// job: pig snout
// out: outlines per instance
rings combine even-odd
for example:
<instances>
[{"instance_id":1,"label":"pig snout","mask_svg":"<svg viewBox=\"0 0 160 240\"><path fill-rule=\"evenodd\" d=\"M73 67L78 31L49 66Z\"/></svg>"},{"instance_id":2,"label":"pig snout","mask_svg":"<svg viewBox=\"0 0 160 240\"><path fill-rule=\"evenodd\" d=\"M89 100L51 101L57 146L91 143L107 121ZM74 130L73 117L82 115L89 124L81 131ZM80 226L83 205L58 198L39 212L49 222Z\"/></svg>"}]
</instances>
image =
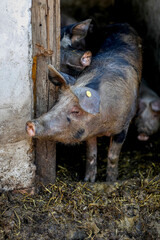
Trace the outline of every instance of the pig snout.
<instances>
[{"instance_id":1,"label":"pig snout","mask_svg":"<svg viewBox=\"0 0 160 240\"><path fill-rule=\"evenodd\" d=\"M35 123L31 121L28 121L26 124L26 131L28 135L32 137L35 136Z\"/></svg>"},{"instance_id":2,"label":"pig snout","mask_svg":"<svg viewBox=\"0 0 160 240\"><path fill-rule=\"evenodd\" d=\"M140 133L137 138L138 138L138 140L142 141L146 141L150 138L149 137L148 135L144 133Z\"/></svg>"},{"instance_id":3,"label":"pig snout","mask_svg":"<svg viewBox=\"0 0 160 240\"><path fill-rule=\"evenodd\" d=\"M89 51L88 51L84 53L81 59L81 63L83 67L84 66L85 67L90 65L91 63L92 53Z\"/></svg>"}]
</instances>

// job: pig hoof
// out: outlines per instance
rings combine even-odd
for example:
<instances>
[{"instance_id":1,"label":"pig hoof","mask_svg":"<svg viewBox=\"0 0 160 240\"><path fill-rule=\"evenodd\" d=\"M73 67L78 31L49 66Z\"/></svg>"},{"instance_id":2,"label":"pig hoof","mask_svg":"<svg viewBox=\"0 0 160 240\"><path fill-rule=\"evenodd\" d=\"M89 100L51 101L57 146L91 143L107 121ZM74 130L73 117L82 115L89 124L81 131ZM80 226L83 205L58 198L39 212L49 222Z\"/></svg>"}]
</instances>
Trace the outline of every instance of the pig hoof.
<instances>
[{"instance_id":1,"label":"pig hoof","mask_svg":"<svg viewBox=\"0 0 160 240\"><path fill-rule=\"evenodd\" d=\"M108 177L107 175L106 180L106 182L112 183L116 181L118 179L114 177Z\"/></svg>"},{"instance_id":2,"label":"pig hoof","mask_svg":"<svg viewBox=\"0 0 160 240\"><path fill-rule=\"evenodd\" d=\"M112 171L112 174L107 174L106 181L107 182L115 182L117 179L118 175L117 171L115 172Z\"/></svg>"},{"instance_id":3,"label":"pig hoof","mask_svg":"<svg viewBox=\"0 0 160 240\"><path fill-rule=\"evenodd\" d=\"M90 181L92 183L94 183L96 178L95 176L86 176L84 179L85 182L89 182Z\"/></svg>"},{"instance_id":4,"label":"pig hoof","mask_svg":"<svg viewBox=\"0 0 160 240\"><path fill-rule=\"evenodd\" d=\"M106 181L109 182L115 182L117 180L118 176L118 168L114 166L111 166L107 168Z\"/></svg>"},{"instance_id":5,"label":"pig hoof","mask_svg":"<svg viewBox=\"0 0 160 240\"><path fill-rule=\"evenodd\" d=\"M35 136L35 124L32 122L28 121L26 124L26 131L28 134L28 135L32 137Z\"/></svg>"}]
</instances>

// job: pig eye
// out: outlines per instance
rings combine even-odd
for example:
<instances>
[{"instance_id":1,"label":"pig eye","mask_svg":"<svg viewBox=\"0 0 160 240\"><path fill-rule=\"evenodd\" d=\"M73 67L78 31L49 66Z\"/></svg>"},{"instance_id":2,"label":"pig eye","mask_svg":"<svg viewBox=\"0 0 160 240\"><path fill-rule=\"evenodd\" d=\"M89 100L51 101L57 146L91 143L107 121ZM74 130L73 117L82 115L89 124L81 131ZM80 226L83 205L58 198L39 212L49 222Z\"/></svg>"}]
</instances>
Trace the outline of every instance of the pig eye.
<instances>
[{"instance_id":1,"label":"pig eye","mask_svg":"<svg viewBox=\"0 0 160 240\"><path fill-rule=\"evenodd\" d=\"M70 124L71 121L72 120L68 117L67 116L67 120Z\"/></svg>"},{"instance_id":2,"label":"pig eye","mask_svg":"<svg viewBox=\"0 0 160 240\"><path fill-rule=\"evenodd\" d=\"M81 115L81 111L80 108L79 108L75 106L75 107L72 108L71 113L72 115L76 116L80 116Z\"/></svg>"}]
</instances>

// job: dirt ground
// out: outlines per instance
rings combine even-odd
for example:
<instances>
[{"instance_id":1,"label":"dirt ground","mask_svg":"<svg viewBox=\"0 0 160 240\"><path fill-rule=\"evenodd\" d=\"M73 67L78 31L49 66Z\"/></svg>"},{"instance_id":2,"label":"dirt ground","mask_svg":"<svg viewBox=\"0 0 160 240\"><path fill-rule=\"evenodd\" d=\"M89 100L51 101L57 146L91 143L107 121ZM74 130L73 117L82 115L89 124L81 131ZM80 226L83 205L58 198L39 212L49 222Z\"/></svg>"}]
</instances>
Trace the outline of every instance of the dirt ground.
<instances>
[{"instance_id":1,"label":"dirt ground","mask_svg":"<svg viewBox=\"0 0 160 240\"><path fill-rule=\"evenodd\" d=\"M4 192L0 194L0 240L51 240L68 240L127 240L131 239L140 240L156 240L160 239L160 139L159 134L155 135L149 142L139 142L131 133L125 143L120 157L119 168L119 180L113 184L105 183L106 156L108 145L108 139L103 138L98 141L98 174L96 183L83 183L85 160L85 145L72 147L58 145L57 150L57 180L55 184L47 186L39 185L38 192L34 195L30 195L26 193L12 192Z\"/></svg>"}]
</instances>

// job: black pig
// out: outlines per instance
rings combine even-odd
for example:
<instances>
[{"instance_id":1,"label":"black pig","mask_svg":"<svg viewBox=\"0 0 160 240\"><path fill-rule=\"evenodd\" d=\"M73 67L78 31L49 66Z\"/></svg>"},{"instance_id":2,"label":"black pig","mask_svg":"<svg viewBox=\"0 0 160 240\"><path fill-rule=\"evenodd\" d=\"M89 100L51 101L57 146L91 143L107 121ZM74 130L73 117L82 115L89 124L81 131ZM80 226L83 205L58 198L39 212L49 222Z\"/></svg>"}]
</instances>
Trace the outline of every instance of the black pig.
<instances>
[{"instance_id":1,"label":"black pig","mask_svg":"<svg viewBox=\"0 0 160 240\"><path fill-rule=\"evenodd\" d=\"M91 62L92 55L91 51L86 51L86 44L85 42L88 31L90 26L91 20L92 19L87 19L87 20L77 23L61 28L61 52L60 57L61 55L60 63L60 67L61 71L70 75L76 77L83 71L85 67L89 66ZM53 83L54 82L55 82L53 78L51 78Z\"/></svg>"},{"instance_id":2,"label":"black pig","mask_svg":"<svg viewBox=\"0 0 160 240\"><path fill-rule=\"evenodd\" d=\"M92 20L91 19L87 19L87 20L67 26L61 28L61 47L65 48L70 47L72 47L79 50L86 50L86 37L89 30L90 25Z\"/></svg>"},{"instance_id":3,"label":"black pig","mask_svg":"<svg viewBox=\"0 0 160 240\"><path fill-rule=\"evenodd\" d=\"M75 84L71 86L68 76L67 80L65 75L57 71L51 66L48 66L54 76L61 83L61 91L58 101L49 112L36 119L27 122L26 127L27 132L30 136L37 137L48 137L60 142L72 144L79 143L83 141L87 141L87 153L85 181L95 182L97 171L97 137L106 135L110 137L110 145L108 153L107 181L115 181L118 174L118 163L120 151L126 136L130 122L135 114L137 102L137 95L141 77L142 60L141 49L141 41L134 29L127 24L115 24L107 27L107 37L101 47L100 51L92 59L91 65L80 74Z\"/></svg>"},{"instance_id":4,"label":"black pig","mask_svg":"<svg viewBox=\"0 0 160 240\"><path fill-rule=\"evenodd\" d=\"M68 74L72 76L78 76L85 68L91 64L92 54L90 51L84 51L78 50L71 48L61 48L61 52L60 67L61 71Z\"/></svg>"},{"instance_id":5,"label":"black pig","mask_svg":"<svg viewBox=\"0 0 160 240\"><path fill-rule=\"evenodd\" d=\"M105 31L104 29L102 30L98 28L94 20L90 19L87 19L87 20L69 25L61 28L61 47L64 48L71 47L75 49L84 51L89 50L94 54L96 54L98 51L101 45L102 41L104 41L106 37Z\"/></svg>"},{"instance_id":6,"label":"black pig","mask_svg":"<svg viewBox=\"0 0 160 240\"><path fill-rule=\"evenodd\" d=\"M92 53L89 51L82 51L70 48L65 48L67 49L62 48L64 49L61 49L61 55L60 68L62 72L63 77L65 77L67 82L68 82L72 85L74 84L76 80L79 75L86 67L90 65L92 57ZM57 86L61 85L60 84L59 79L57 82L57 80L52 73L51 71L49 74L49 78L51 82Z\"/></svg>"},{"instance_id":7,"label":"black pig","mask_svg":"<svg viewBox=\"0 0 160 240\"><path fill-rule=\"evenodd\" d=\"M140 91L138 105L138 109L137 116L135 122L137 128L138 134L138 139L141 141L147 141L149 138L149 136L157 132L160 126L160 97L152 90L142 81L140 88Z\"/></svg>"}]
</instances>

